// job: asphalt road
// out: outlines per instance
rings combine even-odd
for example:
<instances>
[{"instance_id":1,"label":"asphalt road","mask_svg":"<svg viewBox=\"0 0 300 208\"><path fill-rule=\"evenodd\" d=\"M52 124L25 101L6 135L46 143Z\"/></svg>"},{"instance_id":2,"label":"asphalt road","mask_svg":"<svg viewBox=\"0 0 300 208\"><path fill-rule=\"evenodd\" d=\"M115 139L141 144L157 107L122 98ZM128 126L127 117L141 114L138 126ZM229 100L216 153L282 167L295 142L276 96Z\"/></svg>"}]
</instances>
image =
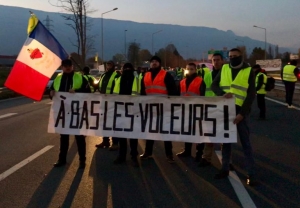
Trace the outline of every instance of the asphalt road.
<instances>
[{"instance_id":1,"label":"asphalt road","mask_svg":"<svg viewBox=\"0 0 300 208\"><path fill-rule=\"evenodd\" d=\"M234 189L229 179L217 180L213 178L221 165L216 155L213 156L212 166L204 168L199 168L192 158L179 159L175 156L176 164L170 164L165 160L163 142L155 142L154 160L141 161L141 168L135 168L130 165L130 161L122 165L114 165L113 160L117 157L117 152L110 152L106 149L96 150L94 146L101 141L100 137L87 137L87 167L83 170L78 170L78 157L73 137L71 139L67 166L62 168L53 168L52 164L57 160L59 149L59 135L47 133L47 126L50 107L50 100L46 99L37 103L24 98L20 98L0 103L0 207L10 208L31 207L73 207L77 208L92 207L172 207L241 207L248 200L252 200L256 207L300 207L300 183L299 179L300 169L300 143L299 139L300 131L300 113L298 109L289 109L283 105L267 100L267 121L257 121L258 113L255 102L249 120L251 133L251 137L257 169L258 186L250 187L245 184L245 174L242 149L239 143L234 145L232 158L238 178L242 181L242 187L246 187L246 195ZM173 143L173 150L174 154L182 150L183 143ZM8 176L3 178L12 167L21 167ZM27 158L42 150L46 150L34 159ZM144 147L144 140L139 140L139 153ZM23 160L24 164L20 164ZM247 207L251 207L249 203Z\"/></svg>"}]
</instances>

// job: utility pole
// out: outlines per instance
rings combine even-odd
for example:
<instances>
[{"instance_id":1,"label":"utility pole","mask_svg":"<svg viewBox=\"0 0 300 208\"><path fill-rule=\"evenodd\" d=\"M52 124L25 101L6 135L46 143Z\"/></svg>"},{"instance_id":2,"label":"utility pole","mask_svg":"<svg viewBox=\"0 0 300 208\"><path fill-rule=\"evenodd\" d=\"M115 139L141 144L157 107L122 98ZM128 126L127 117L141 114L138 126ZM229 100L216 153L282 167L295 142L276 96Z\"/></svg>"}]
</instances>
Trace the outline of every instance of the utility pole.
<instances>
[{"instance_id":1,"label":"utility pole","mask_svg":"<svg viewBox=\"0 0 300 208\"><path fill-rule=\"evenodd\" d=\"M53 33L55 31L50 27L55 27L50 23L54 21L50 19L48 15L47 14L47 18L44 20L42 21L45 22L45 27L46 27L48 31Z\"/></svg>"}]
</instances>

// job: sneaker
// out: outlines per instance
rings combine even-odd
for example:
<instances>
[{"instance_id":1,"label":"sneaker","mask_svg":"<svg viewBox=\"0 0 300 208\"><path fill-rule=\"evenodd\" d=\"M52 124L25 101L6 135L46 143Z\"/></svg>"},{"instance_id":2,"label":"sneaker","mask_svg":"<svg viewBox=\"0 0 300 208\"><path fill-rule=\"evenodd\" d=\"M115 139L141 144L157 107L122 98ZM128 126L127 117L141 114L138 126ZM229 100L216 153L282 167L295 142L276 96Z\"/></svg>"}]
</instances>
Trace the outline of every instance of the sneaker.
<instances>
[{"instance_id":1,"label":"sneaker","mask_svg":"<svg viewBox=\"0 0 300 208\"><path fill-rule=\"evenodd\" d=\"M148 159L152 158L152 155L146 153L142 153L144 154L140 155L140 158L143 159Z\"/></svg>"},{"instance_id":2,"label":"sneaker","mask_svg":"<svg viewBox=\"0 0 300 208\"><path fill-rule=\"evenodd\" d=\"M208 161L204 158L202 158L198 166L201 167L206 167L212 164L211 163L211 162Z\"/></svg>"},{"instance_id":3,"label":"sneaker","mask_svg":"<svg viewBox=\"0 0 300 208\"><path fill-rule=\"evenodd\" d=\"M296 107L292 105L288 105L288 108L294 108Z\"/></svg>"},{"instance_id":4,"label":"sneaker","mask_svg":"<svg viewBox=\"0 0 300 208\"><path fill-rule=\"evenodd\" d=\"M167 155L167 161L170 163L174 163L175 161L173 157L173 155L169 155L168 157Z\"/></svg>"},{"instance_id":5,"label":"sneaker","mask_svg":"<svg viewBox=\"0 0 300 208\"><path fill-rule=\"evenodd\" d=\"M191 153L184 151L181 152L176 154L178 157L190 157L191 155Z\"/></svg>"},{"instance_id":6,"label":"sneaker","mask_svg":"<svg viewBox=\"0 0 300 208\"><path fill-rule=\"evenodd\" d=\"M223 179L228 177L229 175L229 171L222 170L217 174L216 174L214 178L217 179Z\"/></svg>"},{"instance_id":7,"label":"sneaker","mask_svg":"<svg viewBox=\"0 0 300 208\"><path fill-rule=\"evenodd\" d=\"M111 145L108 143L103 142L94 146L97 148L107 148Z\"/></svg>"},{"instance_id":8,"label":"sneaker","mask_svg":"<svg viewBox=\"0 0 300 208\"><path fill-rule=\"evenodd\" d=\"M131 163L133 167L139 167L140 166L138 162L138 160L135 156L135 158L131 158Z\"/></svg>"},{"instance_id":9,"label":"sneaker","mask_svg":"<svg viewBox=\"0 0 300 208\"><path fill-rule=\"evenodd\" d=\"M257 185L257 181L256 181L254 176L252 175L248 175L246 180L246 184L250 186L254 186Z\"/></svg>"},{"instance_id":10,"label":"sneaker","mask_svg":"<svg viewBox=\"0 0 300 208\"><path fill-rule=\"evenodd\" d=\"M60 167L66 165L66 161L58 161L52 165L55 167Z\"/></svg>"},{"instance_id":11,"label":"sneaker","mask_svg":"<svg viewBox=\"0 0 300 208\"><path fill-rule=\"evenodd\" d=\"M115 159L113 163L116 164L121 164L125 162L126 160L122 158L118 157L116 160Z\"/></svg>"},{"instance_id":12,"label":"sneaker","mask_svg":"<svg viewBox=\"0 0 300 208\"><path fill-rule=\"evenodd\" d=\"M109 147L109 151L115 151L119 149L119 148L118 144L113 144Z\"/></svg>"}]
</instances>

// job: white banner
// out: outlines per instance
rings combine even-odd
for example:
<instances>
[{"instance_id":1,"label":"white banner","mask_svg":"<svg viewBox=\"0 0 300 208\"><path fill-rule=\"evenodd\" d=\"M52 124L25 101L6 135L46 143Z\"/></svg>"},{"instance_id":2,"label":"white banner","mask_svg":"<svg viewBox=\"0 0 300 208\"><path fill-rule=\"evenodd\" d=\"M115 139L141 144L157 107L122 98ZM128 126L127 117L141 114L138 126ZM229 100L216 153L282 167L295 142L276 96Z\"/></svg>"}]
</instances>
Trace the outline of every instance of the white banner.
<instances>
[{"instance_id":1,"label":"white banner","mask_svg":"<svg viewBox=\"0 0 300 208\"><path fill-rule=\"evenodd\" d=\"M256 60L256 64L258 64L262 67L261 68L266 70L267 71L280 71L281 69L282 63L281 59L274 59L270 60Z\"/></svg>"},{"instance_id":2,"label":"white banner","mask_svg":"<svg viewBox=\"0 0 300 208\"><path fill-rule=\"evenodd\" d=\"M56 93L53 99L53 103L50 112L48 131L50 133L55 133L75 135L100 136L112 136L116 137L159 140L168 141L176 141L198 143L206 142L217 143L233 143L237 142L237 131L236 127L233 123L236 113L234 99L226 99L222 97L165 97L143 96L109 95L74 93Z\"/></svg>"}]
</instances>

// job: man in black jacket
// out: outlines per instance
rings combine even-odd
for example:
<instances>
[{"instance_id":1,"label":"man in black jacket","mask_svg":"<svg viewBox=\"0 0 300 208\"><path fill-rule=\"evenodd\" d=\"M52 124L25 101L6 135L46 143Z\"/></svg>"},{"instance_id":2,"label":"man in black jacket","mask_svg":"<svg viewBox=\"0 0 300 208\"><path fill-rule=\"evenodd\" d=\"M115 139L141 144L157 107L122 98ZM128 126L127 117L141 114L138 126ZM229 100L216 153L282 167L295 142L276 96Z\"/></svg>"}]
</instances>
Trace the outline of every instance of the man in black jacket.
<instances>
[{"instance_id":1,"label":"man in black jacket","mask_svg":"<svg viewBox=\"0 0 300 208\"><path fill-rule=\"evenodd\" d=\"M114 94L125 95L135 95L138 93L139 85L139 79L134 74L134 68L132 64L131 63L128 63L124 64L121 77L117 78L115 82L114 90ZM126 160L127 148L127 139L125 138L119 138L119 154L117 158L114 162L116 164L120 164L125 162ZM137 151L138 144L138 140L136 139L129 139L130 144L131 152L130 151L132 164L134 167L138 167L139 165L137 158L138 154L138 149Z\"/></svg>"},{"instance_id":2,"label":"man in black jacket","mask_svg":"<svg viewBox=\"0 0 300 208\"><path fill-rule=\"evenodd\" d=\"M77 92L84 93L91 93L89 84L85 78L81 74L74 72L72 62L70 59L62 60L62 67L63 73L58 75L55 79L51 87L50 95L51 99L55 94L55 92L68 92L73 93ZM54 167L58 167L66 165L66 159L69 146L69 135L60 134L60 150L59 157L58 161L54 165ZM80 163L79 168L82 169L85 167L86 153L86 149L85 136L81 135L75 135L76 142L77 144ZM72 82L76 79L76 83Z\"/></svg>"},{"instance_id":3,"label":"man in black jacket","mask_svg":"<svg viewBox=\"0 0 300 208\"><path fill-rule=\"evenodd\" d=\"M153 82L158 75L161 70L161 60L159 57L155 56L151 58L150 63L150 69L141 80L141 95L147 95L146 91L145 82L145 78L147 75L147 73L150 73L150 78ZM174 96L178 95L178 93L174 79L171 74L170 74L166 72L166 74L164 78L164 83L167 93L167 95ZM154 144L154 140L147 140L146 143L145 152L141 155L140 156L141 159L147 159L152 157L153 146ZM173 162L174 162L172 150L172 142L170 141L166 141L164 142L165 146L165 151L167 158L168 162L172 163Z\"/></svg>"},{"instance_id":4,"label":"man in black jacket","mask_svg":"<svg viewBox=\"0 0 300 208\"><path fill-rule=\"evenodd\" d=\"M113 61L108 61L106 64L106 71L101 77L99 83L99 92L102 94L113 94L114 83L115 79L119 77L120 76L119 74L115 72L115 66ZM118 138L114 137L112 137L112 143L111 147L110 144L109 137L103 137L103 139L102 143L95 145L98 148L109 148L110 151L113 151L118 149Z\"/></svg>"}]
</instances>

